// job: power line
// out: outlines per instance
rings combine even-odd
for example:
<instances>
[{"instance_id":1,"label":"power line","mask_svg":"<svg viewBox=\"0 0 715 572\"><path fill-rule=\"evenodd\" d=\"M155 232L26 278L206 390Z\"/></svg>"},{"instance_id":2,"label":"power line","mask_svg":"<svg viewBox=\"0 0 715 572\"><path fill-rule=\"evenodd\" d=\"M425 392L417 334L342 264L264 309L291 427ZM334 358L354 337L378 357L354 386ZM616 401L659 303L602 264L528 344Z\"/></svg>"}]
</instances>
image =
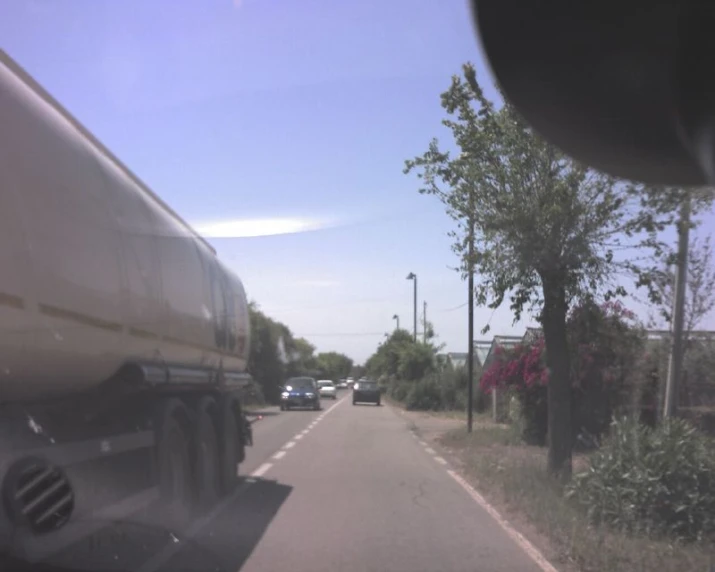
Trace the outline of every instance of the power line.
<instances>
[{"instance_id":1,"label":"power line","mask_svg":"<svg viewBox=\"0 0 715 572\"><path fill-rule=\"evenodd\" d=\"M438 312L449 312L457 310L465 307L468 306L469 302L464 303L454 307L440 310L435 310Z\"/></svg>"},{"instance_id":2,"label":"power line","mask_svg":"<svg viewBox=\"0 0 715 572\"><path fill-rule=\"evenodd\" d=\"M349 333L318 333L294 334L294 336L301 337L346 337L369 336L383 336L387 332L351 332Z\"/></svg>"}]
</instances>

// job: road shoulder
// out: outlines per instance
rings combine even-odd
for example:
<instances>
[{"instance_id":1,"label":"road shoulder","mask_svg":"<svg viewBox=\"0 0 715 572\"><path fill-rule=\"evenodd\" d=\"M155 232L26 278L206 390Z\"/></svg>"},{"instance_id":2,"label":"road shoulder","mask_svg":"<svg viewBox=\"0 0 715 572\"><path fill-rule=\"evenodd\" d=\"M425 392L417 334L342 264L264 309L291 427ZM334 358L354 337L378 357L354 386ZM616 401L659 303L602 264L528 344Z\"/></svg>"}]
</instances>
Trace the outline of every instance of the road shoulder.
<instances>
[{"instance_id":1,"label":"road shoulder","mask_svg":"<svg viewBox=\"0 0 715 572\"><path fill-rule=\"evenodd\" d=\"M459 446L455 441L455 436L460 434L462 428L466 427L466 416L452 413L413 411L409 411L399 404L390 401L392 408L404 421L408 429L412 431L447 461L447 468L451 470L476 492L493 510L492 518L501 519L519 536L523 537L525 543L519 547L528 553L530 544L535 549L560 572L575 572L579 569L573 562L569 562L549 540L547 536L539 532L524 513L510 503L502 491L479 478L473 466L473 449ZM474 429L483 431L498 426L480 416L474 418Z\"/></svg>"}]
</instances>

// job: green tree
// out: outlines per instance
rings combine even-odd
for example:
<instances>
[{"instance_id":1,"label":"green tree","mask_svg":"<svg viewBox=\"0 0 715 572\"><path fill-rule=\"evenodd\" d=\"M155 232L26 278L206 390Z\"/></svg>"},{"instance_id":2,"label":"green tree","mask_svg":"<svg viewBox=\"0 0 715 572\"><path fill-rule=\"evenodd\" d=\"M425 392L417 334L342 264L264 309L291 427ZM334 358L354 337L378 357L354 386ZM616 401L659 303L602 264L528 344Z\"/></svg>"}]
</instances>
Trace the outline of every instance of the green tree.
<instances>
[{"instance_id":1,"label":"green tree","mask_svg":"<svg viewBox=\"0 0 715 572\"><path fill-rule=\"evenodd\" d=\"M336 381L341 378L348 376L353 368L353 360L343 354L336 352L319 353L316 357L317 369L321 378L330 379Z\"/></svg>"},{"instance_id":2,"label":"green tree","mask_svg":"<svg viewBox=\"0 0 715 572\"><path fill-rule=\"evenodd\" d=\"M280 388L286 375L287 356L281 354L281 342L291 338L290 332L286 326L271 319L263 313L255 302L250 302L249 307L249 312L251 328L251 345L248 364L248 371L260 385L266 399L272 403L277 403L280 398Z\"/></svg>"},{"instance_id":3,"label":"green tree","mask_svg":"<svg viewBox=\"0 0 715 572\"><path fill-rule=\"evenodd\" d=\"M375 378L384 377L409 381L414 381L420 379L435 368L436 362L436 351L433 345L414 341L412 335L405 330L396 330L384 341L378 347L375 353L367 360L365 365L368 375Z\"/></svg>"},{"instance_id":4,"label":"green tree","mask_svg":"<svg viewBox=\"0 0 715 572\"><path fill-rule=\"evenodd\" d=\"M557 477L571 477L571 382L566 320L571 301L589 293L609 298L626 292L613 282L617 271L630 270L636 274L639 284L650 284L651 259L616 261L617 250L633 247L652 247L658 255L664 246L657 238L660 231L673 221L673 207L683 195L679 190L652 194L581 166L535 135L507 102L499 109L484 96L472 64L465 64L462 76L454 75L449 89L440 98L449 117L442 122L451 132L460 153L454 158L433 139L424 154L406 162L405 172L417 171L422 184L419 192L437 196L459 226L453 234L455 252L460 256L463 275L472 262L478 278L475 288L476 303L496 309L508 297L516 322L525 310L533 311L541 322L545 339L547 364L552 374L548 387L548 470ZM467 260L469 237L474 236L473 259Z\"/></svg>"},{"instance_id":5,"label":"green tree","mask_svg":"<svg viewBox=\"0 0 715 572\"><path fill-rule=\"evenodd\" d=\"M314 354L316 347L304 338L291 338L288 342L286 346L290 359L288 370L288 376L297 376L301 375L318 376L318 364Z\"/></svg>"}]
</instances>

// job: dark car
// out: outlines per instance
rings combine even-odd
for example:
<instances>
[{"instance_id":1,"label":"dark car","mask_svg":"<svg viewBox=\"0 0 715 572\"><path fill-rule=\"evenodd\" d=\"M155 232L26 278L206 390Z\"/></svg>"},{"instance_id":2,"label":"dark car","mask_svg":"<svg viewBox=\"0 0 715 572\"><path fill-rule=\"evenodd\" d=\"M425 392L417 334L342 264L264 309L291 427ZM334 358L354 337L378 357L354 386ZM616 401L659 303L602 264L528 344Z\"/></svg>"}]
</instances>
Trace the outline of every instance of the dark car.
<instances>
[{"instance_id":1,"label":"dark car","mask_svg":"<svg viewBox=\"0 0 715 572\"><path fill-rule=\"evenodd\" d=\"M287 380L284 386L281 396L281 410L287 410L293 407L308 407L315 410L320 410L321 408L319 391L317 383L315 379L310 377L295 377Z\"/></svg>"},{"instance_id":2,"label":"dark car","mask_svg":"<svg viewBox=\"0 0 715 572\"><path fill-rule=\"evenodd\" d=\"M377 406L381 406L381 392L376 381L359 380L353 387L353 394L352 399L353 405L359 402L375 403Z\"/></svg>"}]
</instances>

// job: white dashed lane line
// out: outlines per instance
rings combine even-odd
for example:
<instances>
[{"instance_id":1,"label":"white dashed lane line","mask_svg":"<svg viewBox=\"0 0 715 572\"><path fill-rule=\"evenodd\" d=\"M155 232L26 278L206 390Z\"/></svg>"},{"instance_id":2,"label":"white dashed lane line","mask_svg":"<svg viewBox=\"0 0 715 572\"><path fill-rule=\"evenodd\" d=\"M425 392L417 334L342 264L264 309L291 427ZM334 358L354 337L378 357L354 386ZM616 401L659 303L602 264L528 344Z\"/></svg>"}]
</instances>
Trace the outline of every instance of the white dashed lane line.
<instances>
[{"instance_id":1,"label":"white dashed lane line","mask_svg":"<svg viewBox=\"0 0 715 572\"><path fill-rule=\"evenodd\" d=\"M251 475L251 476L255 477L259 477L266 473L273 465L272 463L264 463L256 469Z\"/></svg>"},{"instance_id":2,"label":"white dashed lane line","mask_svg":"<svg viewBox=\"0 0 715 572\"><path fill-rule=\"evenodd\" d=\"M347 399L344 398L331 406L326 410L309 425L307 429L296 435L292 440L288 442L278 451L272 455L272 459L279 460L287 454L287 450L295 447L296 443L309 433L309 430L314 427L329 413L336 407ZM273 463L264 463L251 474L252 477L260 477L273 467Z\"/></svg>"},{"instance_id":3,"label":"white dashed lane line","mask_svg":"<svg viewBox=\"0 0 715 572\"><path fill-rule=\"evenodd\" d=\"M439 456L435 456L434 459L439 463L443 465L447 465L447 461L443 458Z\"/></svg>"}]
</instances>

